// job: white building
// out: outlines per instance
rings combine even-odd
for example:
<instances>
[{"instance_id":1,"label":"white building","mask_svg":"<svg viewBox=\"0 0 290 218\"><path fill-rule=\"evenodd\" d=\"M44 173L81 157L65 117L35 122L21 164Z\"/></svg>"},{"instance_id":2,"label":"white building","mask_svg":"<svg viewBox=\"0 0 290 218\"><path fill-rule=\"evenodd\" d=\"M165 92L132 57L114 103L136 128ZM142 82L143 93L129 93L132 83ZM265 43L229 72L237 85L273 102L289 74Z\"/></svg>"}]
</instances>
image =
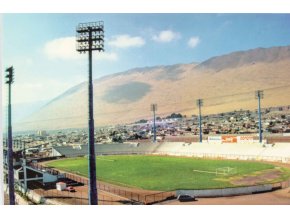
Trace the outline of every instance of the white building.
<instances>
[{"instance_id":1,"label":"white building","mask_svg":"<svg viewBox=\"0 0 290 218\"><path fill-rule=\"evenodd\" d=\"M42 130L38 130L37 133L38 136L47 136L48 135L46 131Z\"/></svg>"}]
</instances>

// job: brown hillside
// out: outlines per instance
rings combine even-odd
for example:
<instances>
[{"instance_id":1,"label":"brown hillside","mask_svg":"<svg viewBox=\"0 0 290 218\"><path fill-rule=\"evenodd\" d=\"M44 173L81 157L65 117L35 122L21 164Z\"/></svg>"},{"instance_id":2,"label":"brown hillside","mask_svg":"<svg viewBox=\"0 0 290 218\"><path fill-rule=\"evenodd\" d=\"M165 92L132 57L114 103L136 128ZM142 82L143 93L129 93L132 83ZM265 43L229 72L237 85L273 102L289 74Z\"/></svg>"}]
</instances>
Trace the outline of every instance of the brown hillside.
<instances>
[{"instance_id":1,"label":"brown hillside","mask_svg":"<svg viewBox=\"0 0 290 218\"><path fill-rule=\"evenodd\" d=\"M263 89L265 97L262 103L262 107L285 105L290 104L290 46L264 49L260 48L212 58L198 65L194 64L183 64L134 69L126 72L113 75L94 81L95 125L98 126L132 122L142 118L151 118L150 103L158 103L158 116L166 115L175 112L181 112L187 115L197 114L195 102L199 98L204 98L203 114L216 113L242 109L256 109L257 103L254 96L254 90ZM21 129L51 129L85 127L87 123L87 89L86 84L81 84L63 94L29 118L21 125Z\"/></svg>"}]
</instances>

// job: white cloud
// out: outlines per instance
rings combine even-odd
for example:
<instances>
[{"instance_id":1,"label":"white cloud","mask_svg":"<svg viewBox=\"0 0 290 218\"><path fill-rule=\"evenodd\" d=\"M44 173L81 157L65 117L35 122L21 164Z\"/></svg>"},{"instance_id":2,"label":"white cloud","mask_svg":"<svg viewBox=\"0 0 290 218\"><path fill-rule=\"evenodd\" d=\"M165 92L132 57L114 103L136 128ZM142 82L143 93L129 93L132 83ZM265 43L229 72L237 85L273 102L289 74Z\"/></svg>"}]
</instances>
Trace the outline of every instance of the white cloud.
<instances>
[{"instance_id":1,"label":"white cloud","mask_svg":"<svg viewBox=\"0 0 290 218\"><path fill-rule=\"evenodd\" d=\"M76 51L76 38L74 37L63 37L65 38L61 38L55 39L46 43L44 47L44 52L49 58L54 59L68 59L66 60L75 59L79 59L83 56Z\"/></svg>"},{"instance_id":2,"label":"white cloud","mask_svg":"<svg viewBox=\"0 0 290 218\"><path fill-rule=\"evenodd\" d=\"M200 41L199 37L193 36L195 37L191 37L188 42L189 47L194 48L200 43Z\"/></svg>"},{"instance_id":3,"label":"white cloud","mask_svg":"<svg viewBox=\"0 0 290 218\"><path fill-rule=\"evenodd\" d=\"M65 37L61 38L55 39L46 43L43 50L46 56L50 58L51 59L72 60L78 60L86 58L87 56L83 54L79 54L76 50L76 38L74 37ZM93 55L95 61L96 60L101 61L105 60L114 61L118 60L118 56L116 53L112 52L94 52L97 54Z\"/></svg>"},{"instance_id":4,"label":"white cloud","mask_svg":"<svg viewBox=\"0 0 290 218\"><path fill-rule=\"evenodd\" d=\"M113 47L121 48L136 47L140 47L144 45L145 44L145 40L141 37L137 36L133 37L125 34L126 35L119 35L112 37L112 39L108 41L108 45L112 46Z\"/></svg>"},{"instance_id":5,"label":"white cloud","mask_svg":"<svg viewBox=\"0 0 290 218\"><path fill-rule=\"evenodd\" d=\"M155 35L151 38L155 41L160 42L169 42L173 40L179 39L180 37L180 33L169 30L165 30L158 33L160 34L157 35Z\"/></svg>"}]
</instances>

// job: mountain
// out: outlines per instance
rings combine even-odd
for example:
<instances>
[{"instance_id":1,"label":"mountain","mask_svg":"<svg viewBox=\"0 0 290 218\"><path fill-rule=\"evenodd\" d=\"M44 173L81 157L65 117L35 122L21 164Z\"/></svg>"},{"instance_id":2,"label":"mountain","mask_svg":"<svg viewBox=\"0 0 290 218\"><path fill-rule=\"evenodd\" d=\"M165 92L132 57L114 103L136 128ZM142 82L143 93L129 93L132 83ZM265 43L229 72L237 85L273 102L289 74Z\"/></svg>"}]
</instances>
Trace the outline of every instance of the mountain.
<instances>
[{"instance_id":1,"label":"mountain","mask_svg":"<svg viewBox=\"0 0 290 218\"><path fill-rule=\"evenodd\" d=\"M202 63L197 67L199 68L210 68L215 70L218 71L228 68L240 67L242 66L249 65L257 63L271 63L283 60L286 60L290 58L290 46L285 46L287 47L275 47L268 49L270 48L259 48L246 51L240 51L232 53L218 57L214 57Z\"/></svg>"},{"instance_id":2,"label":"mountain","mask_svg":"<svg viewBox=\"0 0 290 218\"><path fill-rule=\"evenodd\" d=\"M216 57L211 58L201 63L179 64L168 66L161 66L138 68L107 76L100 79L94 80L94 105L95 125L100 126L127 123L142 119L150 119L152 115L150 109L150 103L158 103L157 116L164 116L174 112L180 112L187 115L197 114L196 99L200 98L204 99L203 114L210 114L242 109L256 109L257 103L254 92L259 89L264 90L265 97L262 101L262 107L286 105L290 104L290 46L282 47L260 48L244 51L240 51ZM30 129L53 129L87 127L87 83L82 83L70 89L52 101L28 118L21 128Z\"/></svg>"}]
</instances>

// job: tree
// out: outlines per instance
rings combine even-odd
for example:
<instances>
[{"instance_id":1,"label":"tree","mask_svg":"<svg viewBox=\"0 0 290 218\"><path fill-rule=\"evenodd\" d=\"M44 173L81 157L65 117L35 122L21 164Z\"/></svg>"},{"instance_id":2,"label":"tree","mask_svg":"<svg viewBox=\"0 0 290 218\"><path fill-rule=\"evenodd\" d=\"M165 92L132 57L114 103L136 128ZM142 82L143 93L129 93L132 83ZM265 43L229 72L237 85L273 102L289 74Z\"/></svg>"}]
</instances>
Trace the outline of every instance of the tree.
<instances>
[{"instance_id":1,"label":"tree","mask_svg":"<svg viewBox=\"0 0 290 218\"><path fill-rule=\"evenodd\" d=\"M122 143L123 141L121 136L114 136L112 139L113 142L117 142Z\"/></svg>"},{"instance_id":2,"label":"tree","mask_svg":"<svg viewBox=\"0 0 290 218\"><path fill-rule=\"evenodd\" d=\"M183 117L182 114L178 113L172 113L171 115L166 117L167 119L174 118L182 118Z\"/></svg>"},{"instance_id":3,"label":"tree","mask_svg":"<svg viewBox=\"0 0 290 218\"><path fill-rule=\"evenodd\" d=\"M136 122L137 123L147 123L147 120L146 119L142 119Z\"/></svg>"},{"instance_id":4,"label":"tree","mask_svg":"<svg viewBox=\"0 0 290 218\"><path fill-rule=\"evenodd\" d=\"M157 117L156 120L161 121L163 119L161 117Z\"/></svg>"}]
</instances>

